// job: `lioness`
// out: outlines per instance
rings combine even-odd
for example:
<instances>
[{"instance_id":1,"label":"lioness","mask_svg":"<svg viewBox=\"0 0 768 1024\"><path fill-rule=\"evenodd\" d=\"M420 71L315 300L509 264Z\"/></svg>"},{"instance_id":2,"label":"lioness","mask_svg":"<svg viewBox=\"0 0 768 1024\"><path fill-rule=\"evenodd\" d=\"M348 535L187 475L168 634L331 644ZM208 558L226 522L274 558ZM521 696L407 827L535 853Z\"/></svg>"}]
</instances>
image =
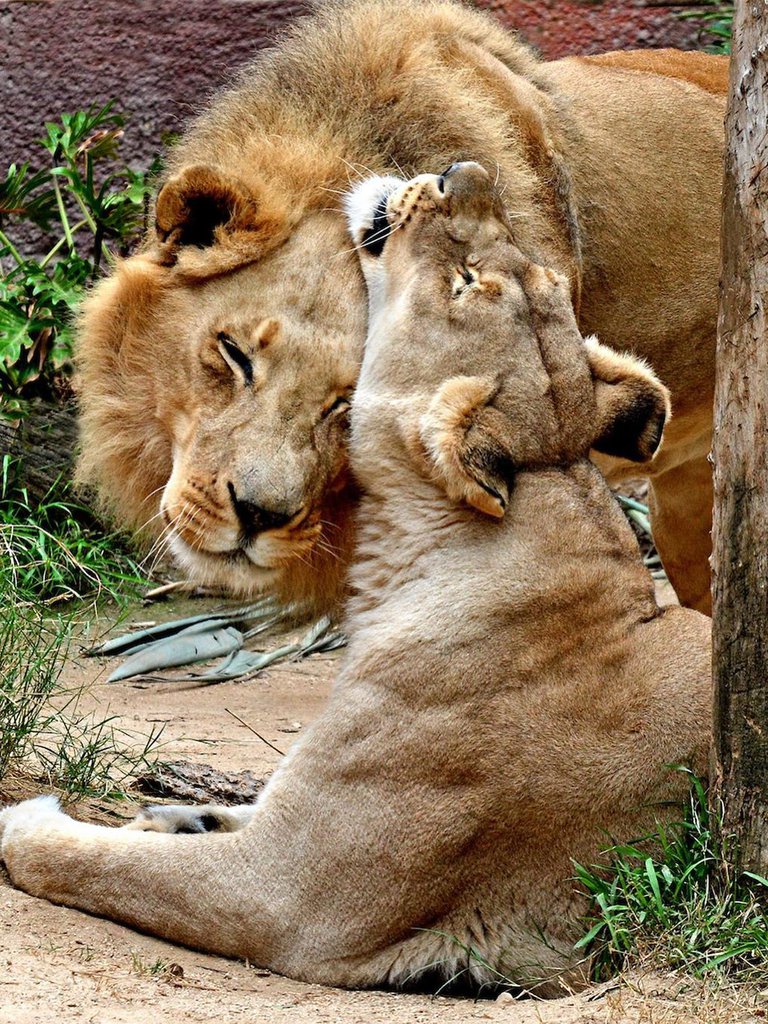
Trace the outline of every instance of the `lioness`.
<instances>
[{"instance_id":1,"label":"lioness","mask_svg":"<svg viewBox=\"0 0 768 1024\"><path fill-rule=\"evenodd\" d=\"M725 60L691 52L620 53L542 63L489 17L456 3L409 0L340 0L326 3L251 66L194 121L169 157L168 173L156 199L156 224L140 254L120 263L112 277L95 289L83 312L79 349L82 442L81 479L95 484L120 521L161 537L192 577L236 591L270 589L324 611L343 595L355 497L346 466L346 415L365 336L364 284L346 232L338 194L359 175L435 170L471 156L492 170L526 256L567 274L581 327L648 358L671 391L675 414L663 450L650 466L652 525L665 566L684 604L709 608L710 445ZM611 466L614 480L637 470L619 459Z\"/></svg>"},{"instance_id":2,"label":"lioness","mask_svg":"<svg viewBox=\"0 0 768 1024\"><path fill-rule=\"evenodd\" d=\"M635 538L588 453L595 444L646 458L657 446L667 407L667 392L643 364L580 338L564 279L524 258L486 172L466 163L442 177L423 176L395 188L381 179L351 202L353 235L377 253L373 223L390 231L382 255L366 257L371 299L370 330L352 414L352 467L364 489L347 627L352 640L327 709L293 748L255 806L235 812L213 808L150 808L132 828L112 829L73 822L47 797L0 812L0 852L14 882L31 893L123 921L172 940L249 960L299 979L343 986L406 986L432 970L443 980L464 972L478 984L504 978L545 996L585 980L573 948L585 902L575 889L570 858L594 862L605 834L632 836L651 822L661 801L680 800L685 784L670 764L705 761L710 721L709 621L694 610L658 608ZM168 834L217 826L219 834Z\"/></svg>"}]
</instances>

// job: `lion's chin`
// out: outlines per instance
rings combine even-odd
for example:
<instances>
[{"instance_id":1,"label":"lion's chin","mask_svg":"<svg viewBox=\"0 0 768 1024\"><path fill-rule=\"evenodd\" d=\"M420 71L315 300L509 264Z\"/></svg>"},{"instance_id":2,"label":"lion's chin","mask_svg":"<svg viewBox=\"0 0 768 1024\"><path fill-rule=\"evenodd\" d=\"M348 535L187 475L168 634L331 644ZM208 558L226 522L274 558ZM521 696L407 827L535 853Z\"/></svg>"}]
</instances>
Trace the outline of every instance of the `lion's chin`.
<instances>
[{"instance_id":1,"label":"lion's chin","mask_svg":"<svg viewBox=\"0 0 768 1024\"><path fill-rule=\"evenodd\" d=\"M317 518L323 518L323 529L313 525L289 532L268 531L256 537L247 550L218 553L194 549L179 535L172 536L169 547L177 564L190 581L220 590L233 597L251 598L263 595L274 596L281 604L290 605L299 614L308 616L340 613L346 594L347 571L354 541L354 512L356 495L351 489L334 493L331 501L318 512Z\"/></svg>"},{"instance_id":2,"label":"lion's chin","mask_svg":"<svg viewBox=\"0 0 768 1024\"><path fill-rule=\"evenodd\" d=\"M250 597L272 592L279 588L279 582L283 569L282 565L273 567L258 565L243 551L221 554L210 553L193 549L179 537L174 537L170 545L175 562L188 579L202 586L219 589L234 597Z\"/></svg>"}]
</instances>

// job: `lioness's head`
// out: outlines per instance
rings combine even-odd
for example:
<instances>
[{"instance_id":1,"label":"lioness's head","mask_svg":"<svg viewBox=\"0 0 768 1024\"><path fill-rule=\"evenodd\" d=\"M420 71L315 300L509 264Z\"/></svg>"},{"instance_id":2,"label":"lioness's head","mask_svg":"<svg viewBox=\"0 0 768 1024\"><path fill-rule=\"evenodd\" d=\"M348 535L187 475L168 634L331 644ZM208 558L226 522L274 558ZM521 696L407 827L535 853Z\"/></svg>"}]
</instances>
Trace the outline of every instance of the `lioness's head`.
<instances>
[{"instance_id":1,"label":"lioness's head","mask_svg":"<svg viewBox=\"0 0 768 1024\"><path fill-rule=\"evenodd\" d=\"M580 337L566 278L529 260L516 245L513 226L496 194L491 177L478 163L453 164L443 175L421 175L406 183L389 178L371 178L352 193L346 202L351 233L358 247L369 291L369 326L364 363L357 394L355 423L367 436L380 420L387 431L385 408L398 419L396 431L418 461L420 455L449 491L495 517L504 514L510 477L515 471L570 464L587 457L592 448L635 461L650 460L659 446L669 407L668 392L644 363ZM366 452L376 448L368 441L356 449L355 469L368 486ZM377 472L374 451L370 469Z\"/></svg>"}]
</instances>

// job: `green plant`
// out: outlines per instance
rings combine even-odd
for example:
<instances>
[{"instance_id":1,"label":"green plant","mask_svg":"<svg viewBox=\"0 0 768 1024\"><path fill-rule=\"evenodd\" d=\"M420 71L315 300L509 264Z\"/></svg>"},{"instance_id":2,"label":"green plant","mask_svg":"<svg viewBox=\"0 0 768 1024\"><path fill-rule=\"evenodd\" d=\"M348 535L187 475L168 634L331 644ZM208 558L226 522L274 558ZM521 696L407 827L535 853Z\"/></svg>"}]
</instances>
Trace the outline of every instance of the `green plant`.
<instances>
[{"instance_id":1,"label":"green plant","mask_svg":"<svg viewBox=\"0 0 768 1024\"><path fill-rule=\"evenodd\" d=\"M66 599L105 594L120 602L136 594L137 589L146 583L146 578L135 560L131 557L126 540L117 533L105 534L94 521L90 511L71 497L69 484L57 480L47 495L40 502L33 502L25 488L14 485L13 461L6 454L0 464L0 572L11 581L19 600L55 602Z\"/></svg>"},{"instance_id":2,"label":"green plant","mask_svg":"<svg viewBox=\"0 0 768 1024\"><path fill-rule=\"evenodd\" d=\"M678 16L684 19L695 19L701 26L700 38L710 40L704 48L707 52L718 54L729 54L731 50L734 8L733 4L719 2L719 0L703 0L703 9L682 13Z\"/></svg>"},{"instance_id":3,"label":"green plant","mask_svg":"<svg viewBox=\"0 0 768 1024\"><path fill-rule=\"evenodd\" d=\"M612 845L606 850L608 868L576 865L576 878L593 900L588 929L577 948L594 952L598 978L614 972L630 957L648 957L671 968L681 968L700 976L718 973L731 977L763 979L768 968L768 918L764 906L768 880L749 873L738 879L721 879L715 870L721 859L711 831L706 792L700 780L692 776L692 788L685 820L662 828L634 843Z\"/></svg>"},{"instance_id":4,"label":"green plant","mask_svg":"<svg viewBox=\"0 0 768 1024\"><path fill-rule=\"evenodd\" d=\"M164 958L158 958L153 961L148 961L139 951L131 951L131 972L139 976L147 977L179 984L184 975L183 968L179 964Z\"/></svg>"},{"instance_id":5,"label":"green plant","mask_svg":"<svg viewBox=\"0 0 768 1024\"><path fill-rule=\"evenodd\" d=\"M18 603L11 581L0 570L0 620L0 778L4 775L10 765L24 761L34 737L41 726L47 724L46 705L58 688L65 655L69 645L70 631L68 622L60 617L47 621L39 610Z\"/></svg>"},{"instance_id":6,"label":"green plant","mask_svg":"<svg viewBox=\"0 0 768 1024\"><path fill-rule=\"evenodd\" d=\"M67 687L61 675L76 627L71 616L47 615L42 608L21 600L11 577L0 573L0 779L11 769L61 787L68 794L116 795L136 773L153 769L163 728L153 729L148 736L137 738L119 726L115 716L102 717L79 711L83 689Z\"/></svg>"},{"instance_id":7,"label":"green plant","mask_svg":"<svg viewBox=\"0 0 768 1024\"><path fill-rule=\"evenodd\" d=\"M114 102L61 116L60 124L48 124L41 145L49 154L50 166L33 170L29 164L11 165L0 185L0 417L16 422L25 413L30 396L51 393L72 355L72 314L87 284L95 279L103 262L113 260L113 250L125 253L138 236L144 221L151 179L160 166L157 159L146 174L118 164L118 149L126 120L113 110ZM36 253L44 242L45 254L39 258L23 254L22 238L29 244L30 230L40 229L33 239Z\"/></svg>"},{"instance_id":8,"label":"green plant","mask_svg":"<svg viewBox=\"0 0 768 1024\"><path fill-rule=\"evenodd\" d=\"M152 727L148 735L138 737L119 726L117 716L100 717L94 714L81 714L77 711L82 691L77 690L68 694L58 694L65 702L45 724L46 728L37 730L32 751L35 773L74 795L93 795L103 797L120 795L136 775L155 771L157 767L157 754L164 726Z\"/></svg>"}]
</instances>

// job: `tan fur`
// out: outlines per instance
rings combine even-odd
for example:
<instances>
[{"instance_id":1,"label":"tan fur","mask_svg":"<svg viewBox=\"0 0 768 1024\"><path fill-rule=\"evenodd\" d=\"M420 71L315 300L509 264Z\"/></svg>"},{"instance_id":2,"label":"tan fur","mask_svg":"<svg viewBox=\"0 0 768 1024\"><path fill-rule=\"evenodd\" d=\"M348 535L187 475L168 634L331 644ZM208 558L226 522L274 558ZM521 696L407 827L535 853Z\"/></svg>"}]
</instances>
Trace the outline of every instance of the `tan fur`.
<instances>
[{"instance_id":1,"label":"tan fur","mask_svg":"<svg viewBox=\"0 0 768 1024\"><path fill-rule=\"evenodd\" d=\"M264 53L193 122L169 157L168 176L157 200L157 226L142 254L120 264L113 278L97 288L83 311L79 351L82 439L81 479L95 484L120 521L156 536L169 529L159 512L159 497L172 472L174 446L189 451L183 469L211 498L199 505L188 486L184 515L201 521L194 548L173 539L190 574L243 592L268 587L323 607L340 594L345 576L348 515L354 496L337 474L338 497L328 494L329 472L311 478L295 467L319 445L321 463L335 467L346 458L342 432L312 436L318 377L329 395L355 376L363 334L364 295L355 257L344 237L337 192L368 172L438 171L458 159L478 159L497 179L519 246L528 255L567 274L583 328L648 358L672 392L675 414L663 452L650 467L657 544L684 601L705 608L708 602L709 495L705 460L709 447L718 266L718 235L725 59L667 51L538 63L527 48L483 14L455 3L409 0L326 2L311 21L299 20L275 49ZM260 388L234 396L231 417L225 408L226 367L221 362L206 376L199 356L226 320L249 331L264 318L278 318L296 357L291 382L266 375ZM258 505L296 505L296 495L280 494L282 468L288 485L305 487L298 501L318 529L264 539L253 570L238 552L234 568L222 550L231 542L232 513L218 489L235 462L240 483L255 472L249 500ZM614 479L637 472L628 462L613 462ZM214 505L225 505L224 535L218 537ZM291 411L307 402L301 437ZM288 387L295 398L281 400L276 391ZM232 419L249 426L232 431Z\"/></svg>"},{"instance_id":2,"label":"tan fur","mask_svg":"<svg viewBox=\"0 0 768 1024\"><path fill-rule=\"evenodd\" d=\"M496 390L495 381L476 377L452 377L438 390L420 421L419 439L432 462L433 478L439 480L451 500L463 501L482 512L497 518L503 517L506 506L506 495L491 494L466 473L464 449L467 434L477 411L486 406Z\"/></svg>"},{"instance_id":3,"label":"tan fur","mask_svg":"<svg viewBox=\"0 0 768 1024\"><path fill-rule=\"evenodd\" d=\"M711 723L709 620L691 609L659 609L633 533L588 454L614 416L611 444L631 451L669 407L666 391L641 364L583 344L574 319L566 279L531 263L514 243L487 176L477 165L461 165L439 195L435 178L419 182L418 212L405 224L396 191L387 201L393 231L380 258L363 255L371 298L369 334L352 416L352 469L364 485L347 628L351 641L326 712L302 735L251 809L148 808L132 828L112 829L75 823L46 798L0 811L0 853L15 884L33 894L101 914L182 943L248 960L299 979L341 986L440 986L449 979L492 985L502 976L541 995L557 995L583 983L588 970L573 947L587 903L574 882L572 861L595 863L606 835L627 839L643 833L657 817L677 817L687 781L669 765L705 767ZM464 477L468 487L507 492L505 515L486 516L447 497ZM453 272L473 262L465 289L454 289ZM427 423L426 446L414 450L414 430Z\"/></svg>"}]
</instances>

